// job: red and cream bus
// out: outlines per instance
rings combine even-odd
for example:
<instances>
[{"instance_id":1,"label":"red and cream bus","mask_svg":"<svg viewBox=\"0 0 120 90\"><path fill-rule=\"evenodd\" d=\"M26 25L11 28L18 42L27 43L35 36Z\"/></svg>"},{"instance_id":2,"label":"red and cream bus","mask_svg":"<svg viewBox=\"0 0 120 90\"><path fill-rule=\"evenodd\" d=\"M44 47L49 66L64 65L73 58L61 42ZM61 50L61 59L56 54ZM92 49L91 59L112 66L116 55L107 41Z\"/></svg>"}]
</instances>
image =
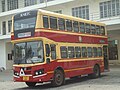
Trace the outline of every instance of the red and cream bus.
<instances>
[{"instance_id":1,"label":"red and cream bus","mask_svg":"<svg viewBox=\"0 0 120 90\"><path fill-rule=\"evenodd\" d=\"M32 87L36 85L36 83L39 83L51 81L51 82L54 86L58 86L62 85L65 81L65 78L71 78L83 75L87 75L93 78L95 78L99 77L102 72L109 69L108 64L108 53L107 49L108 43L107 38L107 33L105 24L83 19L70 16L51 12L42 10L32 10L34 11L29 11L17 14L13 17L12 21L13 21L12 25L11 42L13 43L14 47L14 63L13 67L14 73L14 81L17 82L24 82L30 87Z\"/></svg>"}]
</instances>

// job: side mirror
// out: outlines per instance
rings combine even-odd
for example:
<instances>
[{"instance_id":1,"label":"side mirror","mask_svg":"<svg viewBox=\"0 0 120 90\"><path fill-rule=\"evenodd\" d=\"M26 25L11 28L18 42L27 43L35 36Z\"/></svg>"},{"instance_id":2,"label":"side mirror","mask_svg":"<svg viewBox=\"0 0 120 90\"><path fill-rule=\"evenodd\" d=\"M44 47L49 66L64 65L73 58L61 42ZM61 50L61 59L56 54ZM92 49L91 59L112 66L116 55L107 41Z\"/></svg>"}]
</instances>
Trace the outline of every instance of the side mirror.
<instances>
[{"instance_id":1,"label":"side mirror","mask_svg":"<svg viewBox=\"0 0 120 90\"><path fill-rule=\"evenodd\" d=\"M50 62L50 58L47 58L46 61L47 64L51 63Z\"/></svg>"}]
</instances>

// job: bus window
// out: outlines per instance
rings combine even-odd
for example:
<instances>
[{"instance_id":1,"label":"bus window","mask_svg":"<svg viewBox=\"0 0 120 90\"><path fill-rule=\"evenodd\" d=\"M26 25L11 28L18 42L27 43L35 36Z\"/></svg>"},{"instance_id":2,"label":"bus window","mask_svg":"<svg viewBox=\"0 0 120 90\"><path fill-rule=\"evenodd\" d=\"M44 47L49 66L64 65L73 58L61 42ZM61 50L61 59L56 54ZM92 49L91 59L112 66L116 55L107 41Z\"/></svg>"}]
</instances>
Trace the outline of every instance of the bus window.
<instances>
[{"instance_id":1,"label":"bus window","mask_svg":"<svg viewBox=\"0 0 120 90\"><path fill-rule=\"evenodd\" d=\"M49 44L45 44L46 52L46 57L49 57L50 55L50 49Z\"/></svg>"},{"instance_id":2,"label":"bus window","mask_svg":"<svg viewBox=\"0 0 120 90\"><path fill-rule=\"evenodd\" d=\"M61 58L67 58L68 57L67 52L67 48L65 46L61 46L60 48L61 54Z\"/></svg>"},{"instance_id":3,"label":"bus window","mask_svg":"<svg viewBox=\"0 0 120 90\"><path fill-rule=\"evenodd\" d=\"M70 20L66 20L66 27L67 31L72 31L72 21Z\"/></svg>"},{"instance_id":4,"label":"bus window","mask_svg":"<svg viewBox=\"0 0 120 90\"><path fill-rule=\"evenodd\" d=\"M96 29L95 25L92 24L91 27L91 34L95 34L96 32L96 31L95 27Z\"/></svg>"},{"instance_id":5,"label":"bus window","mask_svg":"<svg viewBox=\"0 0 120 90\"><path fill-rule=\"evenodd\" d=\"M50 28L53 29L57 29L57 18L56 17L52 17L51 15L50 20Z\"/></svg>"},{"instance_id":6,"label":"bus window","mask_svg":"<svg viewBox=\"0 0 120 90\"><path fill-rule=\"evenodd\" d=\"M79 32L79 28L78 23L77 21L73 21L73 24L74 32Z\"/></svg>"},{"instance_id":7,"label":"bus window","mask_svg":"<svg viewBox=\"0 0 120 90\"><path fill-rule=\"evenodd\" d=\"M82 57L87 57L87 51L86 47L82 47Z\"/></svg>"},{"instance_id":8,"label":"bus window","mask_svg":"<svg viewBox=\"0 0 120 90\"><path fill-rule=\"evenodd\" d=\"M86 26L86 33L90 33L90 24L85 24Z\"/></svg>"},{"instance_id":9,"label":"bus window","mask_svg":"<svg viewBox=\"0 0 120 90\"><path fill-rule=\"evenodd\" d=\"M84 23L80 22L80 31L81 33L85 33L85 27Z\"/></svg>"},{"instance_id":10,"label":"bus window","mask_svg":"<svg viewBox=\"0 0 120 90\"><path fill-rule=\"evenodd\" d=\"M98 49L98 56L101 57L102 55L102 48L100 46Z\"/></svg>"},{"instance_id":11,"label":"bus window","mask_svg":"<svg viewBox=\"0 0 120 90\"><path fill-rule=\"evenodd\" d=\"M65 20L61 18L58 18L58 20L59 30L65 30Z\"/></svg>"},{"instance_id":12,"label":"bus window","mask_svg":"<svg viewBox=\"0 0 120 90\"><path fill-rule=\"evenodd\" d=\"M95 47L93 47L93 56L96 57L97 57L97 48Z\"/></svg>"},{"instance_id":13,"label":"bus window","mask_svg":"<svg viewBox=\"0 0 120 90\"><path fill-rule=\"evenodd\" d=\"M51 57L53 60L56 59L56 45L52 44L51 46L50 44L51 50Z\"/></svg>"},{"instance_id":14,"label":"bus window","mask_svg":"<svg viewBox=\"0 0 120 90\"><path fill-rule=\"evenodd\" d=\"M96 34L99 35L100 35L100 26L97 25L96 28Z\"/></svg>"},{"instance_id":15,"label":"bus window","mask_svg":"<svg viewBox=\"0 0 120 90\"><path fill-rule=\"evenodd\" d=\"M79 47L75 47L75 52L76 58L80 58L81 56L81 48Z\"/></svg>"},{"instance_id":16,"label":"bus window","mask_svg":"<svg viewBox=\"0 0 120 90\"><path fill-rule=\"evenodd\" d=\"M49 28L49 25L48 16L45 16L44 14L43 19L43 27L45 28Z\"/></svg>"},{"instance_id":17,"label":"bus window","mask_svg":"<svg viewBox=\"0 0 120 90\"><path fill-rule=\"evenodd\" d=\"M103 26L101 26L101 35L105 35L105 27Z\"/></svg>"},{"instance_id":18,"label":"bus window","mask_svg":"<svg viewBox=\"0 0 120 90\"><path fill-rule=\"evenodd\" d=\"M68 47L68 57L70 58L74 58L75 54L74 56L74 47Z\"/></svg>"},{"instance_id":19,"label":"bus window","mask_svg":"<svg viewBox=\"0 0 120 90\"><path fill-rule=\"evenodd\" d=\"M92 57L92 48L90 47L87 48L88 53L88 57Z\"/></svg>"}]
</instances>

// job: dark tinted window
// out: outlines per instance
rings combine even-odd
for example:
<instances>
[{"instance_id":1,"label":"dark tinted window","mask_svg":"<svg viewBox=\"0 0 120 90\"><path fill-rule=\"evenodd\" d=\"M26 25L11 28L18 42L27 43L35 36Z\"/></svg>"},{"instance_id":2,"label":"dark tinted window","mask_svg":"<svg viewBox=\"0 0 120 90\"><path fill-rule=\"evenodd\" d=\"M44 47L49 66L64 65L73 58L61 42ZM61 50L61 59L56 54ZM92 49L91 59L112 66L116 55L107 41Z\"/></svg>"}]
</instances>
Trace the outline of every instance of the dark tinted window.
<instances>
[{"instance_id":1,"label":"dark tinted window","mask_svg":"<svg viewBox=\"0 0 120 90\"><path fill-rule=\"evenodd\" d=\"M93 47L93 56L96 57L97 57L97 48L95 47Z\"/></svg>"},{"instance_id":2,"label":"dark tinted window","mask_svg":"<svg viewBox=\"0 0 120 90\"><path fill-rule=\"evenodd\" d=\"M75 47L75 52L76 58L82 57L81 56L81 48L79 47Z\"/></svg>"},{"instance_id":3,"label":"dark tinted window","mask_svg":"<svg viewBox=\"0 0 120 90\"><path fill-rule=\"evenodd\" d=\"M48 16L43 16L43 27L45 28L49 28L49 25Z\"/></svg>"},{"instance_id":4,"label":"dark tinted window","mask_svg":"<svg viewBox=\"0 0 120 90\"><path fill-rule=\"evenodd\" d=\"M82 57L87 57L87 51L86 47L82 47Z\"/></svg>"},{"instance_id":5,"label":"dark tinted window","mask_svg":"<svg viewBox=\"0 0 120 90\"><path fill-rule=\"evenodd\" d=\"M92 57L92 48L90 47L87 48L88 53L88 57Z\"/></svg>"},{"instance_id":6,"label":"dark tinted window","mask_svg":"<svg viewBox=\"0 0 120 90\"><path fill-rule=\"evenodd\" d=\"M96 34L96 29L95 25L91 25L91 34Z\"/></svg>"},{"instance_id":7,"label":"dark tinted window","mask_svg":"<svg viewBox=\"0 0 120 90\"><path fill-rule=\"evenodd\" d=\"M79 26L77 21L74 21L73 24L74 32L79 32Z\"/></svg>"},{"instance_id":8,"label":"dark tinted window","mask_svg":"<svg viewBox=\"0 0 120 90\"><path fill-rule=\"evenodd\" d=\"M51 46L50 44L51 50L51 57L52 59L56 59L56 45L52 44Z\"/></svg>"},{"instance_id":9,"label":"dark tinted window","mask_svg":"<svg viewBox=\"0 0 120 90\"><path fill-rule=\"evenodd\" d=\"M68 47L68 57L70 58L74 58L75 54L74 56L74 47Z\"/></svg>"},{"instance_id":10,"label":"dark tinted window","mask_svg":"<svg viewBox=\"0 0 120 90\"><path fill-rule=\"evenodd\" d=\"M66 20L66 27L67 31L72 31L72 21L70 20Z\"/></svg>"},{"instance_id":11,"label":"dark tinted window","mask_svg":"<svg viewBox=\"0 0 120 90\"><path fill-rule=\"evenodd\" d=\"M50 28L53 29L57 29L57 18L55 17L50 17Z\"/></svg>"},{"instance_id":12,"label":"dark tinted window","mask_svg":"<svg viewBox=\"0 0 120 90\"><path fill-rule=\"evenodd\" d=\"M99 35L100 35L100 26L97 25L96 28L96 34Z\"/></svg>"},{"instance_id":13,"label":"dark tinted window","mask_svg":"<svg viewBox=\"0 0 120 90\"><path fill-rule=\"evenodd\" d=\"M86 24L86 33L90 33L90 24Z\"/></svg>"},{"instance_id":14,"label":"dark tinted window","mask_svg":"<svg viewBox=\"0 0 120 90\"><path fill-rule=\"evenodd\" d=\"M80 22L80 31L81 33L85 33L85 27L84 23Z\"/></svg>"},{"instance_id":15,"label":"dark tinted window","mask_svg":"<svg viewBox=\"0 0 120 90\"><path fill-rule=\"evenodd\" d=\"M65 20L61 18L58 18L58 20L59 30L65 30Z\"/></svg>"},{"instance_id":16,"label":"dark tinted window","mask_svg":"<svg viewBox=\"0 0 120 90\"><path fill-rule=\"evenodd\" d=\"M61 54L61 58L67 58L68 57L67 52L67 48L65 46L61 46L63 47L60 47Z\"/></svg>"}]
</instances>

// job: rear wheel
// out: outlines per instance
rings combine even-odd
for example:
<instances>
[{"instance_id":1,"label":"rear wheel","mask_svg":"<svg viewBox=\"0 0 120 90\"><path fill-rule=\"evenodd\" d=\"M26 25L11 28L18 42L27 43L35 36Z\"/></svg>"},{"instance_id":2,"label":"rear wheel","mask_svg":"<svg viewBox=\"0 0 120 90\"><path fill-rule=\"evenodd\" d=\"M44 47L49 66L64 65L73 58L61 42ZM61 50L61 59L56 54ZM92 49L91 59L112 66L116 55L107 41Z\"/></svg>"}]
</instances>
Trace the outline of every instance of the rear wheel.
<instances>
[{"instance_id":1,"label":"rear wheel","mask_svg":"<svg viewBox=\"0 0 120 90\"><path fill-rule=\"evenodd\" d=\"M97 65L95 65L93 69L93 73L88 75L90 78L96 78L100 77L100 73L101 75L100 71L100 67Z\"/></svg>"},{"instance_id":2,"label":"rear wheel","mask_svg":"<svg viewBox=\"0 0 120 90\"><path fill-rule=\"evenodd\" d=\"M59 86L63 84L65 79L64 74L62 71L63 70L55 70L55 71L52 83L53 86Z\"/></svg>"},{"instance_id":3,"label":"rear wheel","mask_svg":"<svg viewBox=\"0 0 120 90\"><path fill-rule=\"evenodd\" d=\"M37 82L26 82L26 85L30 87L35 87L36 83Z\"/></svg>"}]
</instances>

